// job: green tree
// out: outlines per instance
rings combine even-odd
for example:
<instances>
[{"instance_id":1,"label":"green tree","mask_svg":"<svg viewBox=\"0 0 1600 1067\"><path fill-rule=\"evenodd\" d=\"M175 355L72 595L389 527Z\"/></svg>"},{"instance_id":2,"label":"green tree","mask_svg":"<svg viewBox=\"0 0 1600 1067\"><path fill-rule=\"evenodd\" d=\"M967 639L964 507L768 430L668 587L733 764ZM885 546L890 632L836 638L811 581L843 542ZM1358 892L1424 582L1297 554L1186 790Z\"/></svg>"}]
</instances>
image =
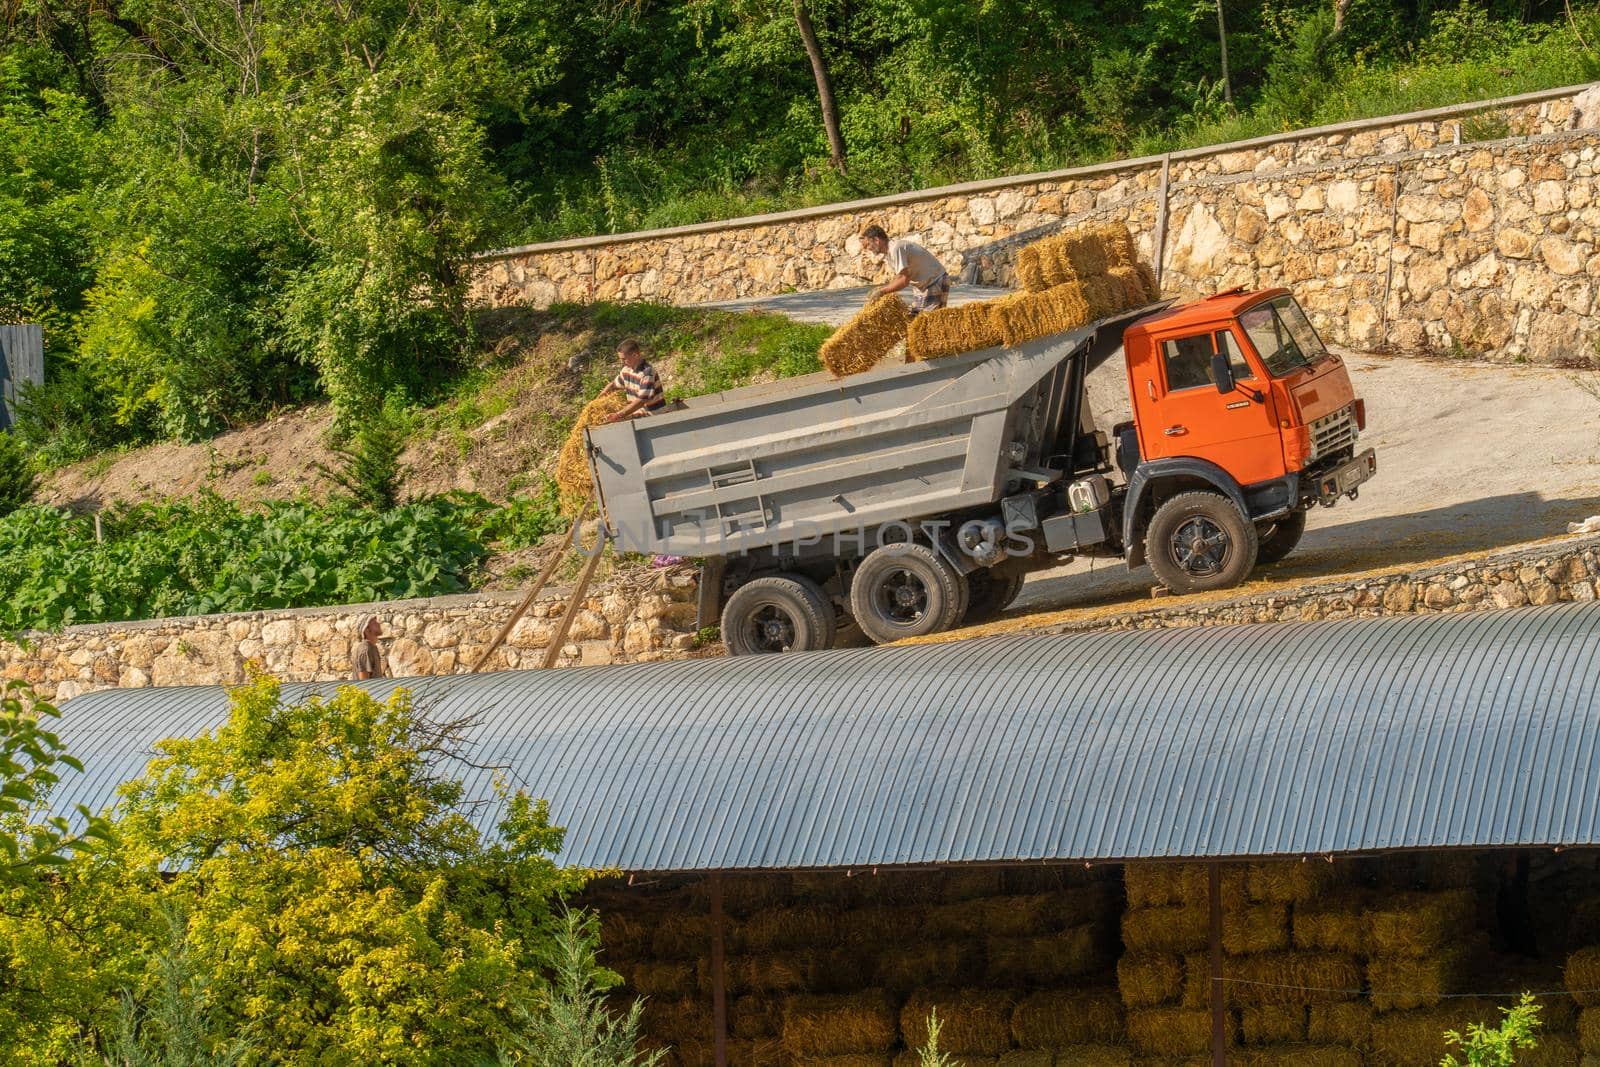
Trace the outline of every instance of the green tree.
<instances>
[{"instance_id":1,"label":"green tree","mask_svg":"<svg viewBox=\"0 0 1600 1067\"><path fill-rule=\"evenodd\" d=\"M499 1055L501 1064L523 1067L653 1067L665 1061L665 1052L638 1052L642 1002L634 1001L624 1015L615 1014L606 1008L606 992L621 983L618 976L598 965L596 954L599 941L598 923L592 914L576 910L564 910L557 933L541 955L551 986L536 1011L522 1010L522 1031L511 1036Z\"/></svg>"},{"instance_id":2,"label":"green tree","mask_svg":"<svg viewBox=\"0 0 1600 1067\"><path fill-rule=\"evenodd\" d=\"M582 876L552 865L563 832L550 824L546 807L520 794L510 797L497 837L481 834L461 811L462 785L449 771L461 765L464 723L430 723L402 690L383 703L352 687L327 700L285 703L275 682L259 679L235 692L229 721L207 737L162 742L144 777L125 787L117 826L123 883L146 895L146 908L164 907L185 915L184 950L206 983L208 1001L223 1032L247 1031L276 1057L331 1063L421 1064L488 1056L509 1037L509 1005L541 1003L540 952L559 927L552 901L582 884ZM158 929L148 934L152 947L162 944Z\"/></svg>"},{"instance_id":3,"label":"green tree","mask_svg":"<svg viewBox=\"0 0 1600 1067\"><path fill-rule=\"evenodd\" d=\"M1489 1027L1480 1023L1469 1024L1464 1034L1454 1030L1444 1033L1445 1042L1460 1049L1465 1058L1458 1060L1454 1054L1447 1054L1441 1061L1441 1067L1515 1067L1520 1050L1537 1048L1537 1031L1541 1023L1539 1017L1540 1007L1531 995L1524 993L1515 1007L1501 1009L1503 1018L1499 1027Z\"/></svg>"}]
</instances>

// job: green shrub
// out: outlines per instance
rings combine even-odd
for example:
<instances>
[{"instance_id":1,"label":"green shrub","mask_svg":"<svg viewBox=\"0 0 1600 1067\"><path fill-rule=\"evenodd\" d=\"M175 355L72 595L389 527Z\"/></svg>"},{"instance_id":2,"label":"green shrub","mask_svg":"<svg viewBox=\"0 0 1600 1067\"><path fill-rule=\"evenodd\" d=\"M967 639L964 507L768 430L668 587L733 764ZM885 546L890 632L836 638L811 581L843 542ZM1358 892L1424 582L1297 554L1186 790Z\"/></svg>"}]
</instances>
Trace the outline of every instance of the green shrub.
<instances>
[{"instance_id":1,"label":"green shrub","mask_svg":"<svg viewBox=\"0 0 1600 1067\"><path fill-rule=\"evenodd\" d=\"M31 504L37 492L38 480L33 468L33 461L27 449L19 439L8 433L0 432L0 517L7 515L19 508Z\"/></svg>"},{"instance_id":2,"label":"green shrub","mask_svg":"<svg viewBox=\"0 0 1600 1067\"><path fill-rule=\"evenodd\" d=\"M1491 1028L1479 1023L1470 1024L1465 1033L1450 1030L1444 1034L1446 1043L1460 1049L1466 1058L1459 1061L1455 1055L1446 1055L1441 1062L1441 1067L1514 1067L1518 1060L1518 1050L1537 1048L1536 1032L1541 1024L1539 1017L1540 1007L1531 995L1524 993L1516 1007L1501 1009L1503 1016L1500 1026Z\"/></svg>"},{"instance_id":3,"label":"green shrub","mask_svg":"<svg viewBox=\"0 0 1600 1067\"><path fill-rule=\"evenodd\" d=\"M385 402L364 417L354 419L349 437L331 448L338 463L332 468L318 463L317 470L331 481L357 506L374 510L387 510L398 506L405 469L400 461L414 422L403 395L392 393Z\"/></svg>"}]
</instances>

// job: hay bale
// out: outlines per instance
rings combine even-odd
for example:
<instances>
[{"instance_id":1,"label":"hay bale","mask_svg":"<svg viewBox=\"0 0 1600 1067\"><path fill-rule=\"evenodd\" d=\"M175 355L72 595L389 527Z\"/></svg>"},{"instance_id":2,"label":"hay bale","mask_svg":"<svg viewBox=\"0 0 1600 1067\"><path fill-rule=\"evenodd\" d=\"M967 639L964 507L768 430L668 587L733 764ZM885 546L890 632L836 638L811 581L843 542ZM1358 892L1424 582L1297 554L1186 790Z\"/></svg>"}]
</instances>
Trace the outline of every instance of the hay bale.
<instances>
[{"instance_id":1,"label":"hay bale","mask_svg":"<svg viewBox=\"0 0 1600 1067\"><path fill-rule=\"evenodd\" d=\"M957 1055L997 1056L1011 1048L1011 1020L1018 1001L1012 993L973 988L935 992L924 991L911 995L900 1012L900 1032L903 1044L908 1048L919 1049L927 1043L929 1016L936 1010L940 1025L939 1048Z\"/></svg>"},{"instance_id":2,"label":"hay bale","mask_svg":"<svg viewBox=\"0 0 1600 1067\"><path fill-rule=\"evenodd\" d=\"M1281 951L1289 947L1289 910L1287 904L1268 903L1248 905L1223 912L1221 937L1224 951L1231 955L1241 956Z\"/></svg>"},{"instance_id":3,"label":"hay bale","mask_svg":"<svg viewBox=\"0 0 1600 1067\"><path fill-rule=\"evenodd\" d=\"M774 1038L781 1033L784 1003L782 998L760 994L752 994L734 998L730 1006L728 1023L730 1032L736 1037L744 1039Z\"/></svg>"},{"instance_id":4,"label":"hay bale","mask_svg":"<svg viewBox=\"0 0 1600 1067\"><path fill-rule=\"evenodd\" d=\"M1382 905L1368 914L1372 955L1414 957L1428 956L1458 941L1463 931L1472 928L1476 913L1475 897L1471 890L1453 890L1442 892L1425 892L1386 896Z\"/></svg>"},{"instance_id":5,"label":"hay bale","mask_svg":"<svg viewBox=\"0 0 1600 1067\"><path fill-rule=\"evenodd\" d=\"M896 992L907 992L923 987L954 983L973 984L981 980L984 971L983 944L977 940L913 942L884 950L877 957L874 968L874 985Z\"/></svg>"},{"instance_id":6,"label":"hay bale","mask_svg":"<svg viewBox=\"0 0 1600 1067\"><path fill-rule=\"evenodd\" d=\"M1238 1064L1244 1067L1362 1067L1362 1056L1352 1049L1328 1046L1284 1044L1277 1047L1247 1050L1229 1056L1230 1065Z\"/></svg>"},{"instance_id":7,"label":"hay bale","mask_svg":"<svg viewBox=\"0 0 1600 1067\"><path fill-rule=\"evenodd\" d=\"M887 1052L894 1048L899 1036L895 1006L889 995L881 990L868 990L857 994L830 996L799 996L790 998L785 1005L781 1032L783 1047L790 1055L812 1062L809 1057L871 1052Z\"/></svg>"},{"instance_id":8,"label":"hay bale","mask_svg":"<svg viewBox=\"0 0 1600 1067\"><path fill-rule=\"evenodd\" d=\"M926 936L962 938L990 935L1017 936L1048 932L1060 928L1060 921L1056 917L1057 898L1053 893L986 897L934 907L928 914Z\"/></svg>"},{"instance_id":9,"label":"hay bale","mask_svg":"<svg viewBox=\"0 0 1600 1067\"><path fill-rule=\"evenodd\" d=\"M1367 962L1366 975L1371 1001L1375 1009L1381 1012L1438 1006L1444 995L1462 990L1469 968L1470 953L1461 949L1449 949L1426 958L1374 957Z\"/></svg>"},{"instance_id":10,"label":"hay bale","mask_svg":"<svg viewBox=\"0 0 1600 1067\"><path fill-rule=\"evenodd\" d=\"M982 1055L965 1055L961 1056L945 1054L947 1063L952 1067L997 1067L1000 1062L999 1057ZM894 1067L920 1067L921 1061L920 1051L914 1050L901 1051L893 1058Z\"/></svg>"},{"instance_id":11,"label":"hay bale","mask_svg":"<svg viewBox=\"0 0 1600 1067\"><path fill-rule=\"evenodd\" d=\"M581 411L558 456L555 477L563 509L569 512L577 512L587 506L593 493L592 480L588 464L585 431L626 407L630 399L618 392L592 399Z\"/></svg>"},{"instance_id":12,"label":"hay bale","mask_svg":"<svg viewBox=\"0 0 1600 1067\"><path fill-rule=\"evenodd\" d=\"M1577 1036L1584 1054L1600 1056L1600 1008L1586 1008L1579 1013L1577 1025Z\"/></svg>"},{"instance_id":13,"label":"hay bale","mask_svg":"<svg viewBox=\"0 0 1600 1067\"><path fill-rule=\"evenodd\" d=\"M1577 946L1584 946L1600 940L1600 896L1593 896L1582 899L1570 907L1570 917L1568 923L1568 938L1570 943Z\"/></svg>"},{"instance_id":14,"label":"hay bale","mask_svg":"<svg viewBox=\"0 0 1600 1067\"><path fill-rule=\"evenodd\" d=\"M859 984L862 962L859 955L839 950L815 950L815 951L753 956L728 956L725 961L725 987L731 993L777 993L837 989ZM710 989L710 961L703 959L697 963L700 989Z\"/></svg>"},{"instance_id":15,"label":"hay bale","mask_svg":"<svg viewBox=\"0 0 1600 1067\"><path fill-rule=\"evenodd\" d=\"M794 896L791 876L786 872L762 872L746 874L725 874L721 876L724 912L731 918L745 918L759 911L780 907L789 904ZM688 907L695 911L709 914L711 905L711 880L703 877L691 884L685 891Z\"/></svg>"},{"instance_id":16,"label":"hay bale","mask_svg":"<svg viewBox=\"0 0 1600 1067\"><path fill-rule=\"evenodd\" d=\"M1046 280L1045 269L1042 262L1038 242L1023 247L1017 252L1016 267L1017 280L1025 291L1036 292L1049 288L1049 284Z\"/></svg>"},{"instance_id":17,"label":"hay bale","mask_svg":"<svg viewBox=\"0 0 1600 1067\"><path fill-rule=\"evenodd\" d=\"M681 961L636 961L625 963L613 963L613 968L624 980L627 987L634 992L654 997L680 997L695 992L697 988L696 966L692 963Z\"/></svg>"},{"instance_id":18,"label":"hay bale","mask_svg":"<svg viewBox=\"0 0 1600 1067\"><path fill-rule=\"evenodd\" d=\"M1208 902L1209 888L1207 867L1202 864L1129 863L1124 867L1124 882L1129 908L1140 908L1176 905L1202 905Z\"/></svg>"},{"instance_id":19,"label":"hay bale","mask_svg":"<svg viewBox=\"0 0 1600 1067\"><path fill-rule=\"evenodd\" d=\"M1323 901L1295 905L1292 919L1292 939L1295 947L1304 950L1330 951L1364 956L1370 954L1370 929L1366 919L1367 901L1363 895L1343 894Z\"/></svg>"},{"instance_id":20,"label":"hay bale","mask_svg":"<svg viewBox=\"0 0 1600 1067\"><path fill-rule=\"evenodd\" d=\"M1099 969L1107 962L1107 953L1096 925L1086 924L1057 934L1021 937L990 938L985 943L987 980L992 984L1045 985L1057 984Z\"/></svg>"},{"instance_id":21,"label":"hay bale","mask_svg":"<svg viewBox=\"0 0 1600 1067\"><path fill-rule=\"evenodd\" d=\"M812 1067L895 1067L898 1061L897 1057L887 1053L858 1053L833 1056L815 1057L803 1061Z\"/></svg>"},{"instance_id":22,"label":"hay bale","mask_svg":"<svg viewBox=\"0 0 1600 1067\"><path fill-rule=\"evenodd\" d=\"M1011 1018L1011 1033L1018 1046L1029 1049L1053 1049L1082 1044L1108 1044L1120 1042L1125 1032L1123 1012L1119 996L1112 990L1072 991L1053 990L1033 993L1018 1002Z\"/></svg>"},{"instance_id":23,"label":"hay bale","mask_svg":"<svg viewBox=\"0 0 1600 1067\"><path fill-rule=\"evenodd\" d=\"M1108 271L1121 267L1133 267L1138 261L1134 239L1129 228L1125 223L1115 222L1101 224L1090 229L1090 235L1101 247Z\"/></svg>"},{"instance_id":24,"label":"hay bale","mask_svg":"<svg viewBox=\"0 0 1600 1067\"><path fill-rule=\"evenodd\" d=\"M1082 279L1104 275L1110 264L1107 250L1100 235L1092 228L1081 228L1061 234L1058 245L1059 255L1077 278Z\"/></svg>"},{"instance_id":25,"label":"hay bale","mask_svg":"<svg viewBox=\"0 0 1600 1067\"><path fill-rule=\"evenodd\" d=\"M879 297L823 342L819 351L820 361L837 378L869 370L882 360L899 342L905 340L911 318L908 307L894 294L887 294Z\"/></svg>"},{"instance_id":26,"label":"hay bale","mask_svg":"<svg viewBox=\"0 0 1600 1067\"><path fill-rule=\"evenodd\" d=\"M929 909L921 906L872 905L843 911L839 916L838 930L841 943L854 946L897 945L926 935Z\"/></svg>"},{"instance_id":27,"label":"hay bale","mask_svg":"<svg viewBox=\"0 0 1600 1067\"><path fill-rule=\"evenodd\" d=\"M1081 288L1075 283L1068 283L1040 292L1025 293L990 302L990 309L1005 345L1015 347L1033 339L1078 329L1092 320Z\"/></svg>"},{"instance_id":28,"label":"hay bale","mask_svg":"<svg viewBox=\"0 0 1600 1067\"><path fill-rule=\"evenodd\" d=\"M907 353L909 361L924 361L1001 346L1005 337L995 322L992 305L999 301L982 301L924 312L912 319L907 336Z\"/></svg>"},{"instance_id":29,"label":"hay bale","mask_svg":"<svg viewBox=\"0 0 1600 1067\"><path fill-rule=\"evenodd\" d=\"M1396 1067L1435 1067L1448 1050L1442 1034L1448 1030L1464 1031L1467 1025L1474 1022L1494 1023L1500 1018L1495 1003L1487 1000L1459 1000L1443 1008L1394 1012L1374 1015L1372 1023L1371 1056L1373 1061Z\"/></svg>"},{"instance_id":30,"label":"hay bale","mask_svg":"<svg viewBox=\"0 0 1600 1067\"><path fill-rule=\"evenodd\" d=\"M1123 1004L1130 1008L1149 1007L1179 999L1183 992L1185 977L1184 962L1181 957L1171 954L1122 955L1117 964L1118 987Z\"/></svg>"},{"instance_id":31,"label":"hay bale","mask_svg":"<svg viewBox=\"0 0 1600 1067\"><path fill-rule=\"evenodd\" d=\"M1576 1032L1579 1007L1571 996L1558 995L1553 997L1540 998L1540 1028L1542 1033L1559 1032Z\"/></svg>"},{"instance_id":32,"label":"hay bale","mask_svg":"<svg viewBox=\"0 0 1600 1067\"><path fill-rule=\"evenodd\" d=\"M1363 1000L1352 1000L1339 1003L1316 1004L1310 1006L1307 1033L1309 1040L1316 1043L1338 1045L1364 1051L1371 1043L1373 1010L1370 1004Z\"/></svg>"},{"instance_id":33,"label":"hay bale","mask_svg":"<svg viewBox=\"0 0 1600 1067\"><path fill-rule=\"evenodd\" d=\"M644 1001L641 1018L641 1031L653 1040L673 1044L699 1038L707 1038L711 1035L713 1023L710 997L696 997L676 1000L649 998Z\"/></svg>"},{"instance_id":34,"label":"hay bale","mask_svg":"<svg viewBox=\"0 0 1600 1067\"><path fill-rule=\"evenodd\" d=\"M1150 265L1141 262L1134 266L1143 281L1145 290L1152 302L1161 300L1161 288L1154 269Z\"/></svg>"},{"instance_id":35,"label":"hay bale","mask_svg":"<svg viewBox=\"0 0 1600 1067\"><path fill-rule=\"evenodd\" d=\"M1322 861L1281 861L1249 865L1245 872L1245 892L1253 901L1292 903L1315 900L1324 895L1337 883L1338 875L1333 865Z\"/></svg>"},{"instance_id":36,"label":"hay bale","mask_svg":"<svg viewBox=\"0 0 1600 1067\"><path fill-rule=\"evenodd\" d=\"M675 912L659 915L655 922L655 928L651 940L651 951L656 958L671 960L694 959L707 955L710 950L712 936L709 916Z\"/></svg>"},{"instance_id":37,"label":"hay bale","mask_svg":"<svg viewBox=\"0 0 1600 1067\"><path fill-rule=\"evenodd\" d=\"M1054 1052L1043 1050L1013 1050L998 1058L998 1067L1054 1067L1056 1060L1056 1056Z\"/></svg>"},{"instance_id":38,"label":"hay bale","mask_svg":"<svg viewBox=\"0 0 1600 1067\"><path fill-rule=\"evenodd\" d=\"M1157 1007L1129 1011L1126 1021L1129 1044L1136 1052L1167 1057L1198 1055L1207 1051L1211 1046L1212 1020L1208 1011L1177 1007Z\"/></svg>"},{"instance_id":39,"label":"hay bale","mask_svg":"<svg viewBox=\"0 0 1600 1067\"><path fill-rule=\"evenodd\" d=\"M754 912L747 919L731 924L729 942L734 951L756 954L778 950L832 944L840 938L840 914L838 909L825 906L798 906Z\"/></svg>"},{"instance_id":40,"label":"hay bale","mask_svg":"<svg viewBox=\"0 0 1600 1067\"><path fill-rule=\"evenodd\" d=\"M1085 1044L1059 1048L1053 1053L1041 1050L1013 1052L999 1059L1000 1067L1048 1067L1052 1063L1057 1067L1129 1067L1132 1062L1132 1053L1127 1048L1105 1044ZM1022 1057L1047 1057L1044 1059L1026 1059Z\"/></svg>"},{"instance_id":41,"label":"hay bale","mask_svg":"<svg viewBox=\"0 0 1600 1067\"><path fill-rule=\"evenodd\" d=\"M1538 1044L1533 1048L1519 1051L1517 1061L1518 1067L1572 1067L1579 1062L1582 1054L1580 1045L1576 1037L1569 1033L1545 1032L1542 1028L1537 1037Z\"/></svg>"},{"instance_id":42,"label":"hay bale","mask_svg":"<svg viewBox=\"0 0 1600 1067\"><path fill-rule=\"evenodd\" d=\"M730 1039L727 1043L727 1062L730 1067L786 1067L794 1061L782 1048L781 1044L768 1036L753 1040ZM713 1046L711 1064L715 1063Z\"/></svg>"},{"instance_id":43,"label":"hay bale","mask_svg":"<svg viewBox=\"0 0 1600 1067\"><path fill-rule=\"evenodd\" d=\"M1106 274L1122 288L1124 308L1140 307L1151 302L1143 276L1133 267L1111 267Z\"/></svg>"},{"instance_id":44,"label":"hay bale","mask_svg":"<svg viewBox=\"0 0 1600 1067\"><path fill-rule=\"evenodd\" d=\"M1248 1045L1273 1045L1306 1041L1308 1031L1308 1008L1303 1005L1256 1005L1243 1008L1240 1013L1240 1029L1244 1043Z\"/></svg>"},{"instance_id":45,"label":"hay bale","mask_svg":"<svg viewBox=\"0 0 1600 1067\"><path fill-rule=\"evenodd\" d=\"M1342 1001L1358 996L1361 985L1361 970L1356 958L1339 954L1283 952L1225 960L1224 976L1235 980L1228 985L1229 998L1241 1004L1273 1005L1293 1005Z\"/></svg>"},{"instance_id":46,"label":"hay bale","mask_svg":"<svg viewBox=\"0 0 1600 1067\"><path fill-rule=\"evenodd\" d=\"M1122 920L1123 943L1130 953L1184 953L1205 948L1209 938L1209 910L1198 906L1169 906L1133 909L1124 912Z\"/></svg>"},{"instance_id":47,"label":"hay bale","mask_svg":"<svg viewBox=\"0 0 1600 1067\"><path fill-rule=\"evenodd\" d=\"M1578 949L1570 955L1563 971L1565 988L1573 991L1573 999L1579 1004L1586 1007L1600 1006L1600 993L1592 992L1600 989L1600 946Z\"/></svg>"},{"instance_id":48,"label":"hay bale","mask_svg":"<svg viewBox=\"0 0 1600 1067\"><path fill-rule=\"evenodd\" d=\"M1125 308L1126 302L1125 294L1120 284L1104 274L1097 274L1080 280L1078 285L1087 309L1087 321L1092 322L1115 314Z\"/></svg>"},{"instance_id":49,"label":"hay bale","mask_svg":"<svg viewBox=\"0 0 1600 1067\"><path fill-rule=\"evenodd\" d=\"M600 936L602 962L615 969L620 961L640 959L648 954L654 933L654 917L644 913L600 910L601 921Z\"/></svg>"}]
</instances>

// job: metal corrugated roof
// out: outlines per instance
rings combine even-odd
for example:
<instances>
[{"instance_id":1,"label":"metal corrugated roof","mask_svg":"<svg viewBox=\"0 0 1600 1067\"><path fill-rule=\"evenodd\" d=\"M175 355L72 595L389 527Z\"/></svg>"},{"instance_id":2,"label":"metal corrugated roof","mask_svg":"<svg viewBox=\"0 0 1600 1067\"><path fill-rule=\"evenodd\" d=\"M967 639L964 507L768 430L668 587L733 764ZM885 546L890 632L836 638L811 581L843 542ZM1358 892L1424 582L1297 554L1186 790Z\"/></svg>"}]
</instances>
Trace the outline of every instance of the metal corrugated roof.
<instances>
[{"instance_id":1,"label":"metal corrugated roof","mask_svg":"<svg viewBox=\"0 0 1600 1067\"><path fill-rule=\"evenodd\" d=\"M1600 607L1567 605L1507 612L1000 639L915 647L362 683L378 693L406 684L440 716L476 715L474 762L506 765L511 780L550 800L555 820L568 828L562 863L637 871L843 867L930 863L1293 855L1462 846L1600 845ZM55 803L106 805L160 737L197 734L222 722L227 699L220 688L102 691L69 702L60 733L89 770L62 783ZM490 772L466 769L469 798L493 797ZM491 826L499 815L490 804L476 818Z\"/></svg>"}]
</instances>

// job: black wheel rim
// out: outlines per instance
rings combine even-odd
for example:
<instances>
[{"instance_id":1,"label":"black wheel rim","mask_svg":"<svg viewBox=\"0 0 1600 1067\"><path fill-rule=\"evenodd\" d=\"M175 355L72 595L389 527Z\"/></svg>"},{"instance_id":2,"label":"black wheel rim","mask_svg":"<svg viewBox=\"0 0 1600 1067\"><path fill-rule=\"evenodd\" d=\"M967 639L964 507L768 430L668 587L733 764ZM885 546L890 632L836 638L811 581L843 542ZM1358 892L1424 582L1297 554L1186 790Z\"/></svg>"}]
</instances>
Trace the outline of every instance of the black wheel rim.
<instances>
[{"instance_id":1,"label":"black wheel rim","mask_svg":"<svg viewBox=\"0 0 1600 1067\"><path fill-rule=\"evenodd\" d=\"M886 574L876 590L877 606L882 617L898 625L911 625L924 618L928 610L929 592L921 577L907 569L900 568Z\"/></svg>"},{"instance_id":2,"label":"black wheel rim","mask_svg":"<svg viewBox=\"0 0 1600 1067\"><path fill-rule=\"evenodd\" d=\"M758 609L749 616L746 625L747 645L755 651L763 653L782 653L790 650L796 642L796 626L793 617L777 605L766 605Z\"/></svg>"},{"instance_id":3,"label":"black wheel rim","mask_svg":"<svg viewBox=\"0 0 1600 1067\"><path fill-rule=\"evenodd\" d=\"M1173 559L1183 571L1193 577L1209 577L1221 573L1231 545L1227 532L1216 523L1204 516L1197 516L1182 523L1172 535L1171 548Z\"/></svg>"}]
</instances>

